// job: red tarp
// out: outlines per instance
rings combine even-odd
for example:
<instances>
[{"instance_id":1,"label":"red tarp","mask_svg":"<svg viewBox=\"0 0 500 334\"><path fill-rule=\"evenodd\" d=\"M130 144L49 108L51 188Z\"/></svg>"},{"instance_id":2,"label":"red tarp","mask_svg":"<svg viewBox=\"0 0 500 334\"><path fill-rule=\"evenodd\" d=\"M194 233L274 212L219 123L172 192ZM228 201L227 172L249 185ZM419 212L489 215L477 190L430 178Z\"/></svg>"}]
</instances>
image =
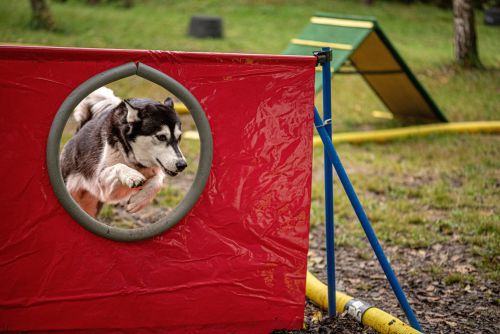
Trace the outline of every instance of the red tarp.
<instances>
[{"instance_id":1,"label":"red tarp","mask_svg":"<svg viewBox=\"0 0 500 334\"><path fill-rule=\"evenodd\" d=\"M80 49L0 46L0 170L2 189L0 195L0 330L29 331L148 332L266 333L275 328L302 328L303 319L310 205L315 58L259 55L215 54L148 51ZM213 165L206 189L190 213L174 228L150 240L131 243L120 243L93 235L71 219L56 199L50 184L45 159L47 138L53 118L64 99L80 84L96 74L131 61L147 64L178 80L198 99L205 111L212 129L214 145Z\"/></svg>"}]
</instances>

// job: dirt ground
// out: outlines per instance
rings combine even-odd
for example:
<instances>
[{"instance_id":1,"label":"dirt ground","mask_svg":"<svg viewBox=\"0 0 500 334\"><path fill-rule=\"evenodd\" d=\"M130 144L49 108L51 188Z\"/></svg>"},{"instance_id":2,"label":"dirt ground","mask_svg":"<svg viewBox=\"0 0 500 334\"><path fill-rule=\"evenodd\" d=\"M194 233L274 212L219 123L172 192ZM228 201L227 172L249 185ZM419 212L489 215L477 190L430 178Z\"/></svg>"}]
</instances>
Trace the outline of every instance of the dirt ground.
<instances>
[{"instance_id":1,"label":"dirt ground","mask_svg":"<svg viewBox=\"0 0 500 334\"><path fill-rule=\"evenodd\" d=\"M383 247L394 270L425 333L443 334L448 333L500 333L500 308L499 301L500 283L485 278L473 265L474 257L467 247L456 242L445 244L437 244L427 249L412 249L396 247ZM341 247L336 248L336 278L337 290L367 302L397 317L403 321L408 322L399 306L395 297L367 241L365 249ZM320 310L308 301L306 305L305 324L307 329L294 333L374 333L376 332L359 324L343 313L336 319L324 317L321 321ZM313 226L310 233L309 270L325 283L326 280L326 263L324 226Z\"/></svg>"}]
</instances>

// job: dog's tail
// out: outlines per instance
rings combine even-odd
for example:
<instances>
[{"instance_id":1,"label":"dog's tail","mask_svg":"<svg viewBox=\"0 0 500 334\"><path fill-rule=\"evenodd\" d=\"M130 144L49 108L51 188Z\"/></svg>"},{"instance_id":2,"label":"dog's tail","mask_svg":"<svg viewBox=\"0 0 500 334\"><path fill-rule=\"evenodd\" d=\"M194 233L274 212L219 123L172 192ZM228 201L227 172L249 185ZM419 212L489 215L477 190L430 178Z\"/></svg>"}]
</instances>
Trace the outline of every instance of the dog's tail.
<instances>
[{"instance_id":1,"label":"dog's tail","mask_svg":"<svg viewBox=\"0 0 500 334\"><path fill-rule=\"evenodd\" d=\"M119 105L122 101L121 99L115 96L112 90L106 87L101 87L90 94L78 104L74 111L73 116L77 124L77 131L86 123L90 120L96 115L104 111L112 109Z\"/></svg>"}]
</instances>

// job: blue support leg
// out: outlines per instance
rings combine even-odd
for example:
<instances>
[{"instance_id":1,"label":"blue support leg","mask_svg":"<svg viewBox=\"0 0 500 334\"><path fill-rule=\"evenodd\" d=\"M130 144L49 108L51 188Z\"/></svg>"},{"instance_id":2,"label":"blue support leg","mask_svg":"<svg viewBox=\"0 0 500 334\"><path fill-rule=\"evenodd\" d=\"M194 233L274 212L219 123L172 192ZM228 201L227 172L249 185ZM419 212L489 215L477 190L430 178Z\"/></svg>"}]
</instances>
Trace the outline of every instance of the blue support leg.
<instances>
[{"instance_id":1,"label":"blue support leg","mask_svg":"<svg viewBox=\"0 0 500 334\"><path fill-rule=\"evenodd\" d=\"M315 125L322 140L328 157L330 162L334 167L348 197L371 245L386 276L396 296L412 327L418 331L422 332L421 326L416 318L398 281L385 255L372 227L364 211L352 185L337 154L333 144L324 127L320 116L316 108L314 108L314 119Z\"/></svg>"},{"instance_id":2,"label":"blue support leg","mask_svg":"<svg viewBox=\"0 0 500 334\"><path fill-rule=\"evenodd\" d=\"M330 317L336 315L336 293L335 270L334 228L333 171L325 150L324 155L325 201L325 214L327 258L327 271L328 293L328 311ZM323 117L326 122L324 127L329 139L332 135L331 116L331 77L330 62L327 56L326 61L322 61L323 97ZM327 53L331 52L331 48L323 48L322 52Z\"/></svg>"}]
</instances>

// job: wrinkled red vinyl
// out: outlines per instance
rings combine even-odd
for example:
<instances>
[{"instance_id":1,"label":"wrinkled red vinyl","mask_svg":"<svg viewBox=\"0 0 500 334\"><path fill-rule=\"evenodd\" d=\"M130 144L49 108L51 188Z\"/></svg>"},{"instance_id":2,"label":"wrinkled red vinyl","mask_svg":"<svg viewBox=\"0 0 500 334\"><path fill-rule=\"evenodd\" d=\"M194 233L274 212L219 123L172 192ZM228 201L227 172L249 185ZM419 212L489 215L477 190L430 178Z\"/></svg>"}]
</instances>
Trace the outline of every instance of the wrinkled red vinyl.
<instances>
[{"instance_id":1,"label":"wrinkled red vinyl","mask_svg":"<svg viewBox=\"0 0 500 334\"><path fill-rule=\"evenodd\" d=\"M310 202L315 58L257 55L215 54L145 51L18 47L0 47L0 174L2 179L0 197L0 331L49 331L124 332L135 333L154 332L265 333L278 328L301 328L303 320ZM51 188L45 160L47 138L53 118L64 99L80 84L96 74L131 61L145 63L176 79L192 92L204 108L213 132L214 148L213 165L206 189L190 213L174 228L151 240L129 243L115 242L92 234L76 223L60 205Z\"/></svg>"}]
</instances>

